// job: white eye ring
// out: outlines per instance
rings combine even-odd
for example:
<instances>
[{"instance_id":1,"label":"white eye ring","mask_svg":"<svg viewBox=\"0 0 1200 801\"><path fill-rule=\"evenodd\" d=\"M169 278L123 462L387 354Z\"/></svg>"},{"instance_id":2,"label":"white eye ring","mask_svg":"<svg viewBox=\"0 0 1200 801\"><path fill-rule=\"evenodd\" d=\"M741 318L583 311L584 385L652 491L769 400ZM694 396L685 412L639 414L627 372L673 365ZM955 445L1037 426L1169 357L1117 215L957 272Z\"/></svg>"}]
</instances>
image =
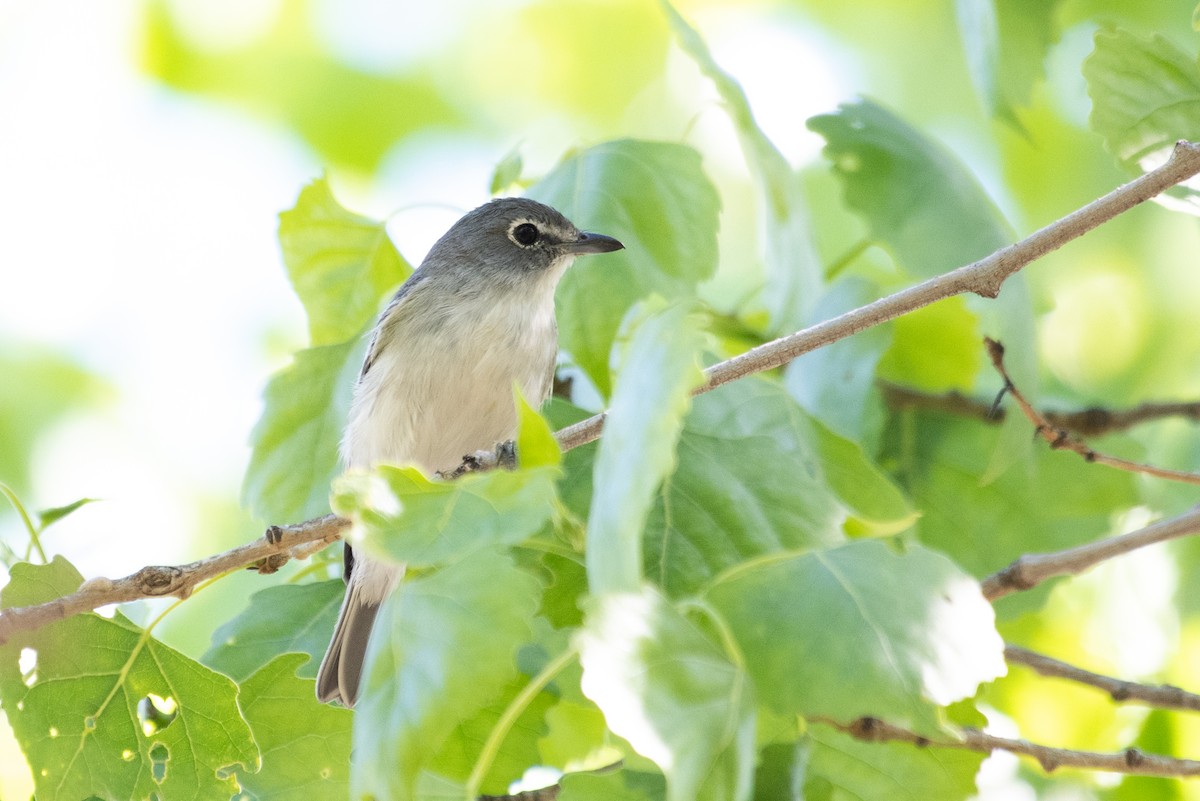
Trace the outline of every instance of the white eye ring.
<instances>
[{"instance_id":1,"label":"white eye ring","mask_svg":"<svg viewBox=\"0 0 1200 801\"><path fill-rule=\"evenodd\" d=\"M509 230L509 238L516 244L522 247L530 247L536 243L540 237L541 233L536 225L526 220L516 222Z\"/></svg>"}]
</instances>

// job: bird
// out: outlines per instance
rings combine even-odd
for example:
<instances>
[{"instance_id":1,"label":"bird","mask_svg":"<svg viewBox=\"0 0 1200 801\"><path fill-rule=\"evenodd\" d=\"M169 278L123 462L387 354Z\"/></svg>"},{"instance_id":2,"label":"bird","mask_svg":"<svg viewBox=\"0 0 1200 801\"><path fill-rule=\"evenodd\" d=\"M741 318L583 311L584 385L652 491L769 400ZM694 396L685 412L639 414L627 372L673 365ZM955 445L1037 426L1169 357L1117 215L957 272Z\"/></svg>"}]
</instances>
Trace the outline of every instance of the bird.
<instances>
[{"instance_id":1,"label":"bird","mask_svg":"<svg viewBox=\"0 0 1200 801\"><path fill-rule=\"evenodd\" d=\"M556 209L529 198L499 198L470 211L449 228L387 304L374 325L350 406L340 450L342 464L348 469L387 464L415 465L429 475L454 469L469 454L493 448L515 437L518 417L512 388L517 384L526 400L539 405L551 392L558 348L554 298L558 282L577 256L623 250L622 242L603 234L582 232ZM352 707L357 700L368 642L379 608L404 575L403 567L356 553L348 542L344 546L345 594L330 643L318 670L316 693L319 700Z\"/></svg>"}]
</instances>

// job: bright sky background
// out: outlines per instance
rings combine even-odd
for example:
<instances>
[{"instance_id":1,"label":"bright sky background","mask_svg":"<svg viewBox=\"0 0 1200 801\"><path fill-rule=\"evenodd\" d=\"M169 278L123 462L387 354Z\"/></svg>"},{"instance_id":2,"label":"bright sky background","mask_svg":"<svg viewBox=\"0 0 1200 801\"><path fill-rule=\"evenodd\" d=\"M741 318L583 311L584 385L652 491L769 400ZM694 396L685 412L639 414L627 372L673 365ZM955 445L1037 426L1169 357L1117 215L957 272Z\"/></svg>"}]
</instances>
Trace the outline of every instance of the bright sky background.
<instances>
[{"instance_id":1,"label":"bright sky background","mask_svg":"<svg viewBox=\"0 0 1200 801\"><path fill-rule=\"evenodd\" d=\"M212 102L177 94L147 81L134 64L137 3L96 3L59 0L45 3L9 2L0 14L0 103L9 121L0 131L0 172L6 177L0 212L8 222L2 257L9 265L0 299L0 337L10 342L43 343L77 360L113 385L112 403L67 422L45 442L36 455L34 507L56 505L86 495L105 499L55 527L50 540L70 541L73 557L84 574L124 574L140 565L197 556L187 545L197 495L235 496L266 377L303 338L303 315L286 282L275 237L276 216L324 166L295 136ZM374 186L334 181L349 203L369 214L389 217L389 228L405 256L415 261L460 213L487 199L486 186L495 163L513 143L456 135L415 137L391 151ZM765 127L781 142L798 143L788 154L796 161L816 156L819 141L804 129L804 118L838 102L831 70L799 27L735 18L716 21L714 50L745 83ZM326 2L329 40L363 66L396 67L380 31L407 30L412 40L432 47L454 15L439 5L420 26L398 24L390 3L356 0L348 11ZM172 4L216 45L251 33L272 2ZM804 73L820 73L822 91L805 103L773 83L784 58ZM734 145L728 124L716 109L696 120L696 137ZM544 159L547 167L571 144L562 130L549 131L558 148ZM675 69L680 90L705 91L688 70ZM284 345L265 355L260 344L265 338Z\"/></svg>"}]
</instances>

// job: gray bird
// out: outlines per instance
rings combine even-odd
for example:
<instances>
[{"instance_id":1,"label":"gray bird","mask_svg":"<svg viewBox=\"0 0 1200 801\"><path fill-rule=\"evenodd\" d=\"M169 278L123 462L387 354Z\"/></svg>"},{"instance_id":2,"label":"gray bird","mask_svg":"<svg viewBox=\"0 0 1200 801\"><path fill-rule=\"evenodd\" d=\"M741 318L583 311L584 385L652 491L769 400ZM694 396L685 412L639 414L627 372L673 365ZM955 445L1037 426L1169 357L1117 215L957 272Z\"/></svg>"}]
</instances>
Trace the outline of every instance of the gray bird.
<instances>
[{"instance_id":1,"label":"gray bird","mask_svg":"<svg viewBox=\"0 0 1200 801\"><path fill-rule=\"evenodd\" d=\"M435 244L423 262L397 292L376 323L354 393L341 450L344 466L362 468L382 463L415 465L428 473L455 469L466 455L491 448L514 437L517 421L512 390L515 381L530 402L539 405L551 392L557 347L554 295L558 281L577 255L610 252L624 247L616 238L580 231L558 211L530 199L508 198L491 201L464 216ZM352 706L357 699L365 651L377 611L403 575L403 568L354 554L347 543L344 550L347 588L332 639L320 667L316 687L318 699Z\"/></svg>"}]
</instances>

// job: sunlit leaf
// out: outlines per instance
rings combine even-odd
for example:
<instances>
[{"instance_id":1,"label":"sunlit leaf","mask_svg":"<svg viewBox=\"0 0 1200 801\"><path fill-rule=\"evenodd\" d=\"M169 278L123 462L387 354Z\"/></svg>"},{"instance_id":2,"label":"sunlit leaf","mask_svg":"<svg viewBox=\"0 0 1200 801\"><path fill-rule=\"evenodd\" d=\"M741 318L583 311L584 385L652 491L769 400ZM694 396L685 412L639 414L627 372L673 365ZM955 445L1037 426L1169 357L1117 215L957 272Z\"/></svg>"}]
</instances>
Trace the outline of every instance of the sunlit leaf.
<instances>
[{"instance_id":1,"label":"sunlit leaf","mask_svg":"<svg viewBox=\"0 0 1200 801\"><path fill-rule=\"evenodd\" d=\"M827 551L760 559L732 569L709 589L706 597L723 614L745 656L746 665L763 700L779 713L827 717L844 723L869 715L928 733L937 733L940 723L937 708L974 694L978 685L1004 674L1003 643L995 629L993 612L980 593L978 584L943 556L916 546L899 555L879 540L859 540Z\"/></svg>"},{"instance_id":2,"label":"sunlit leaf","mask_svg":"<svg viewBox=\"0 0 1200 801\"><path fill-rule=\"evenodd\" d=\"M712 276L716 268L719 200L716 191L702 169L698 152L682 145L631 140L619 140L599 145L571 156L529 191L529 195L559 209L581 228L617 237L626 246L623 251L580 259L563 278L557 296L561 346L605 397L611 392L610 351L626 311L639 299L655 292L670 299L693 296L696 284Z\"/></svg>"},{"instance_id":3,"label":"sunlit leaf","mask_svg":"<svg viewBox=\"0 0 1200 801\"><path fill-rule=\"evenodd\" d=\"M294 208L280 214L279 237L289 277L308 314L311 347L342 343L355 337L373 320L387 291L400 285L412 271L391 242L383 223L348 211L335 198L326 179L317 179L303 189Z\"/></svg>"},{"instance_id":4,"label":"sunlit leaf","mask_svg":"<svg viewBox=\"0 0 1200 801\"><path fill-rule=\"evenodd\" d=\"M1101 30L1096 33L1093 52L1084 63L1083 69L1092 103L1090 126L1104 138L1107 148L1131 171L1146 171L1164 162L1178 139L1195 139L1200 126L1200 67L1195 56L1185 54L1168 39L1160 35L1144 38L1122 30ZM1166 191L1169 195L1187 200L1195 212L1197 189L1188 185L1180 185Z\"/></svg>"},{"instance_id":5,"label":"sunlit leaf","mask_svg":"<svg viewBox=\"0 0 1200 801\"><path fill-rule=\"evenodd\" d=\"M744 154L759 190L764 221L765 259L768 270L767 284L763 292L763 301L769 310L771 331L780 332L795 330L807 322L806 315L816 302L821 286L821 267L817 259L810 230L807 203L798 174L757 124L745 93L735 79L718 65L699 33L666 1L663 6L680 45L714 84L735 127Z\"/></svg>"},{"instance_id":6,"label":"sunlit leaf","mask_svg":"<svg viewBox=\"0 0 1200 801\"><path fill-rule=\"evenodd\" d=\"M94 614L78 615L14 637L0 647L0 700L32 770L38 799L68 801L97 796L108 798L151 797L194 799L233 796L238 784L227 770L235 766L256 770L260 752L238 706L238 688L231 680L155 640L119 614L110 620ZM48 565L17 564L1 596L5 608L44 602L76 590L82 578L68 562L58 556ZM36 663L31 672L23 675L20 662L23 653Z\"/></svg>"},{"instance_id":7,"label":"sunlit leaf","mask_svg":"<svg viewBox=\"0 0 1200 801\"><path fill-rule=\"evenodd\" d=\"M653 303L638 310L628 343L622 351L616 385L595 464L593 493L588 520L587 569L592 593L635 589L642 580L642 532L659 484L672 472L676 461L675 448L690 401L691 390L703 381L698 359L702 340L696 319L688 306Z\"/></svg>"},{"instance_id":8,"label":"sunlit leaf","mask_svg":"<svg viewBox=\"0 0 1200 801\"><path fill-rule=\"evenodd\" d=\"M524 468L543 467L556 467L561 464L562 455L553 431L547 421L516 391L516 403L518 418L518 433L515 441L518 463Z\"/></svg>"},{"instance_id":9,"label":"sunlit leaf","mask_svg":"<svg viewBox=\"0 0 1200 801\"><path fill-rule=\"evenodd\" d=\"M547 730L538 743L541 764L556 766L563 768L572 763L594 764L598 767L604 767L617 761L610 757L596 764L596 758L615 749L605 747L611 739L603 714L593 703L579 703L563 699L547 711L545 718Z\"/></svg>"},{"instance_id":10,"label":"sunlit leaf","mask_svg":"<svg viewBox=\"0 0 1200 801\"><path fill-rule=\"evenodd\" d=\"M518 673L513 657L517 647L531 637L530 620L535 613L541 589L537 581L496 551L478 552L433 574L403 581L379 613L367 655L363 691L357 705L354 726L353 798L368 794L394 799L414 799L419 774L429 766L459 723L495 702Z\"/></svg>"},{"instance_id":11,"label":"sunlit leaf","mask_svg":"<svg viewBox=\"0 0 1200 801\"><path fill-rule=\"evenodd\" d=\"M351 473L335 481L333 503L336 512L356 523L346 538L380 556L416 567L443 564L472 552L498 544L515 544L537 532L551 517L554 511L556 467L544 466L509 471L500 469L468 474L454 481L430 480L416 468L383 465L368 473Z\"/></svg>"},{"instance_id":12,"label":"sunlit leaf","mask_svg":"<svg viewBox=\"0 0 1200 801\"><path fill-rule=\"evenodd\" d=\"M933 393L939 393L954 390L967 393L974 386L985 357L981 344L983 339L977 316L971 312L962 297L952 297L904 316L893 322L893 343L880 360L877 370L879 378Z\"/></svg>"},{"instance_id":13,"label":"sunlit leaf","mask_svg":"<svg viewBox=\"0 0 1200 801\"><path fill-rule=\"evenodd\" d=\"M744 669L713 643L697 625L679 613L662 595L647 585L639 591L610 593L595 600L579 638L584 692L603 710L609 726L642 754L660 766L667 777L667 801L742 801L750 796L754 763L755 714L752 688Z\"/></svg>"}]
</instances>

